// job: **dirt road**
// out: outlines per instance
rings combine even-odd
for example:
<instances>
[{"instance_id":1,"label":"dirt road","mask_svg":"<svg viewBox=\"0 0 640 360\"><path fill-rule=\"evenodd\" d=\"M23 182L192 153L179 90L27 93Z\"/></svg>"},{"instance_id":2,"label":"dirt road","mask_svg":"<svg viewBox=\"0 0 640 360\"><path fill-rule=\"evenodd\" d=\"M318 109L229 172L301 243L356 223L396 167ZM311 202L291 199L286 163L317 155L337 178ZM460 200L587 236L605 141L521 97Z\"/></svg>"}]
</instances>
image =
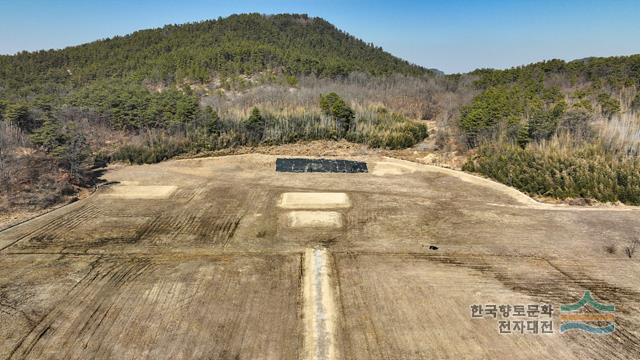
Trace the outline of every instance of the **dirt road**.
<instances>
[{"instance_id":1,"label":"dirt road","mask_svg":"<svg viewBox=\"0 0 640 360\"><path fill-rule=\"evenodd\" d=\"M640 359L640 248L632 259L624 253L631 240L640 236L640 211L634 208L590 209L541 205L510 188L465 174L382 157L356 157L351 159L368 162L369 173L275 173L275 155L243 155L237 156L170 161L155 165L124 167L107 173L105 178L116 183L80 201L0 233L0 358L227 359L586 359ZM610 334L592 334L581 331L560 332L560 306L578 302L586 290L601 303L615 305L615 331ZM491 315L490 306L552 306L551 314ZM511 334L500 334L501 322L509 321ZM473 305L483 305L484 315L473 316ZM551 333L533 330L551 323ZM519 320L528 327L522 330L515 325Z\"/></svg>"}]
</instances>

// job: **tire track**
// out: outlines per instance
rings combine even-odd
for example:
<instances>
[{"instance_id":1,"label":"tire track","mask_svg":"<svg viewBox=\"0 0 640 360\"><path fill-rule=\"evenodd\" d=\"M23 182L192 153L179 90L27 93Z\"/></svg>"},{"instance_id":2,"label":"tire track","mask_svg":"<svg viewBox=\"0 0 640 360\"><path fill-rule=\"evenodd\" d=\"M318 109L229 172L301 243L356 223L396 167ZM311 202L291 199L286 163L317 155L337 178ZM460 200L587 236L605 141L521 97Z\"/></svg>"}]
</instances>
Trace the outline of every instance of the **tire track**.
<instances>
[{"instance_id":1,"label":"tire track","mask_svg":"<svg viewBox=\"0 0 640 360\"><path fill-rule=\"evenodd\" d=\"M220 211L210 205L203 207L196 211L189 209L181 209L174 212L157 216L139 230L136 236L138 243L155 246L165 244L169 242L173 245L178 245L182 242L187 245L191 242L187 239L193 239L194 243L225 246L231 241L240 222L244 215L238 207L228 207Z\"/></svg>"},{"instance_id":2,"label":"tire track","mask_svg":"<svg viewBox=\"0 0 640 360\"><path fill-rule=\"evenodd\" d=\"M10 359L39 358L46 357L45 352L49 349L64 349L65 353L63 358L72 357L70 353L85 347L92 339L91 334L95 333L107 316L114 302L112 295L145 272L150 265L150 261L137 259L122 262L118 264L110 262L100 262L99 266L92 267L87 275L70 291L69 295L59 303L35 325L29 333L18 343L9 356ZM75 312L76 309L86 309L81 313ZM85 343L81 346L77 344Z\"/></svg>"},{"instance_id":3,"label":"tire track","mask_svg":"<svg viewBox=\"0 0 640 360\"><path fill-rule=\"evenodd\" d=\"M71 232L84 222L95 217L99 216L99 210L97 206L91 202L75 210L60 216L26 234L4 248L2 250L15 246L24 247L45 248L51 242L65 237L65 235Z\"/></svg>"}]
</instances>

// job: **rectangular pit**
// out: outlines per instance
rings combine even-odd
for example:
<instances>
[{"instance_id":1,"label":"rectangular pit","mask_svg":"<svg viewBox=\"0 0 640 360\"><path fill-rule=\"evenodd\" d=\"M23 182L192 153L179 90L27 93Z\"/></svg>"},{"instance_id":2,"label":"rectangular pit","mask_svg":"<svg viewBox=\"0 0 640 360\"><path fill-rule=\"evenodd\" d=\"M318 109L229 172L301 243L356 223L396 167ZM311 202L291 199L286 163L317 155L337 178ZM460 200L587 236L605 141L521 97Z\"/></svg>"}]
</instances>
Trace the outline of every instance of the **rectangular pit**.
<instances>
[{"instance_id":1,"label":"rectangular pit","mask_svg":"<svg viewBox=\"0 0 640 360\"><path fill-rule=\"evenodd\" d=\"M149 186L127 185L119 185L110 189L109 193L102 194L103 197L126 199L167 199L177 190L177 186Z\"/></svg>"},{"instance_id":2,"label":"rectangular pit","mask_svg":"<svg viewBox=\"0 0 640 360\"><path fill-rule=\"evenodd\" d=\"M292 211L287 214L287 226L291 228L341 228L343 224L342 214L331 211Z\"/></svg>"},{"instance_id":3,"label":"rectangular pit","mask_svg":"<svg viewBox=\"0 0 640 360\"><path fill-rule=\"evenodd\" d=\"M288 192L282 194L278 206L287 209L324 209L347 208L351 206L350 199L346 193L314 192Z\"/></svg>"}]
</instances>

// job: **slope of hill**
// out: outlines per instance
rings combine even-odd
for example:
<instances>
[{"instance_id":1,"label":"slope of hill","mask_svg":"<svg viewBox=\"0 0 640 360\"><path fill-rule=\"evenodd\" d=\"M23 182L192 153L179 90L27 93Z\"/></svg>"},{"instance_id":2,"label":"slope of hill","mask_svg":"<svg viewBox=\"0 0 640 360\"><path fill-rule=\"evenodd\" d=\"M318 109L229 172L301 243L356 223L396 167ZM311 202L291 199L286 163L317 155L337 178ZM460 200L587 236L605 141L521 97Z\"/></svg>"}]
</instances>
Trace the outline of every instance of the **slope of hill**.
<instances>
[{"instance_id":1,"label":"slope of hill","mask_svg":"<svg viewBox=\"0 0 640 360\"><path fill-rule=\"evenodd\" d=\"M244 145L281 144L304 140L343 139L372 146L397 148L410 146L427 137L426 125L408 119L394 110L422 112L417 85L432 78L433 72L395 57L340 30L323 19L299 15L274 15L244 14L226 18L182 25L172 25L59 50L20 53L14 56L0 56L0 180L0 209L48 206L74 194L71 184L86 186L94 181L87 169L113 159L134 162L157 162L180 154L216 150ZM330 104L320 109L320 94L342 92L330 95ZM406 83L414 87L414 95L407 97ZM56 173L50 167L62 170L50 179L44 175ZM386 108L394 100L400 105Z\"/></svg>"},{"instance_id":2,"label":"slope of hill","mask_svg":"<svg viewBox=\"0 0 640 360\"><path fill-rule=\"evenodd\" d=\"M484 69L474 70L471 74L480 76L479 84L484 87L508 84L519 82L548 80L552 77L559 77L575 85L581 82L595 82L602 86L618 87L640 85L640 54L636 55L611 57L593 57L570 61L566 61L555 59L512 68L504 70Z\"/></svg>"},{"instance_id":3,"label":"slope of hill","mask_svg":"<svg viewBox=\"0 0 640 360\"><path fill-rule=\"evenodd\" d=\"M436 152L435 158L455 159L454 167L468 159L465 169L483 174L534 195L640 204L640 136L640 56L583 59L570 62L552 60L505 70L480 69L469 74L445 75L411 64L343 32L322 19L299 15L272 15L249 14L183 25L172 25L65 49L0 56L0 209L48 206L75 194L70 184L85 186L92 181L88 168L113 160L150 164L183 154L225 150L242 146L273 145L316 140L346 140L375 148L404 149L422 142L429 134L423 120L433 120L435 139L412 150Z\"/></svg>"},{"instance_id":4,"label":"slope of hill","mask_svg":"<svg viewBox=\"0 0 640 360\"><path fill-rule=\"evenodd\" d=\"M76 87L92 81L113 78L130 78L171 84L186 79L205 82L218 75L252 74L263 71L272 70L292 75L309 74L330 77L346 75L355 70L375 75L398 73L415 75L426 74L430 71L395 57L372 44L366 43L340 30L325 20L304 15L277 15L243 14L220 19L181 25L170 25L157 29L139 31L129 35L116 37L66 49L20 53L14 56L0 56L0 76L5 96L20 95L27 96L31 93L49 93L69 87Z\"/></svg>"},{"instance_id":5,"label":"slope of hill","mask_svg":"<svg viewBox=\"0 0 640 360\"><path fill-rule=\"evenodd\" d=\"M464 168L481 173L533 195L564 199L569 198L594 199L605 202L623 202L629 204L640 204L640 94L640 55L623 57L589 58L568 62L552 60L504 70L478 70L471 74L476 78L475 84L482 92L460 111L459 126L468 147L479 149Z\"/></svg>"}]
</instances>

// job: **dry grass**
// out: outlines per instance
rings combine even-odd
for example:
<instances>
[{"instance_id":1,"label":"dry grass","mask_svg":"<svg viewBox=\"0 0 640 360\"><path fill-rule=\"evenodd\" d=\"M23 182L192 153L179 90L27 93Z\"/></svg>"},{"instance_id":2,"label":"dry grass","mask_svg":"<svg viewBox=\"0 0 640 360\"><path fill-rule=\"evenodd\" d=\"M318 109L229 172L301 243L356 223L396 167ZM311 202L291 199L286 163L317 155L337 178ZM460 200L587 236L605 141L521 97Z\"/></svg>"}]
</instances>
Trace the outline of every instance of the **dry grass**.
<instances>
[{"instance_id":1,"label":"dry grass","mask_svg":"<svg viewBox=\"0 0 640 360\"><path fill-rule=\"evenodd\" d=\"M253 106L272 112L281 112L287 109L304 109L308 111L318 108L318 101L321 94L335 92L348 99L356 111L366 108L385 107L390 111L399 113L413 119L430 119L441 118L446 122L457 115L457 109L472 97L475 92L471 90L471 77L466 78L458 83L444 77L419 78L401 75L395 75L384 77L374 77L361 73L353 73L346 77L339 79L326 79L309 76L298 77L298 85L294 87L278 84L259 85L242 92L223 92L202 98L202 103L213 107L223 114L239 113L245 117Z\"/></svg>"},{"instance_id":2,"label":"dry grass","mask_svg":"<svg viewBox=\"0 0 640 360\"><path fill-rule=\"evenodd\" d=\"M640 113L630 112L616 115L609 121L604 120L599 122L599 136L605 149L609 152L623 155L636 156L640 155Z\"/></svg>"},{"instance_id":3,"label":"dry grass","mask_svg":"<svg viewBox=\"0 0 640 360\"><path fill-rule=\"evenodd\" d=\"M243 146L276 145L295 143L301 141L328 140L338 140L345 139L351 142L365 144L373 148L400 149L411 147L428 137L428 130L425 122L409 120L401 115L371 108L363 109L358 113L346 132L339 129L336 120L323 114L317 109L288 108L277 112L271 112L267 109L260 109L264 122L264 128L254 133L246 127L248 113L246 109L235 109L223 115L218 124L218 132L208 133L206 128L196 123L169 130L150 130L129 138L127 144L123 146L113 155L112 159L133 163L156 163L183 154L193 154Z\"/></svg>"},{"instance_id":4,"label":"dry grass","mask_svg":"<svg viewBox=\"0 0 640 360\"><path fill-rule=\"evenodd\" d=\"M566 136L557 136L547 142L531 144L524 149L516 145L503 143L482 145L474 156L465 164L464 170L478 172L500 182L516 188L531 195L550 197L561 199L582 198L612 203L620 202L632 205L640 205L640 183L638 175L640 171L640 157L621 156L607 152L600 144L576 143Z\"/></svg>"}]
</instances>

